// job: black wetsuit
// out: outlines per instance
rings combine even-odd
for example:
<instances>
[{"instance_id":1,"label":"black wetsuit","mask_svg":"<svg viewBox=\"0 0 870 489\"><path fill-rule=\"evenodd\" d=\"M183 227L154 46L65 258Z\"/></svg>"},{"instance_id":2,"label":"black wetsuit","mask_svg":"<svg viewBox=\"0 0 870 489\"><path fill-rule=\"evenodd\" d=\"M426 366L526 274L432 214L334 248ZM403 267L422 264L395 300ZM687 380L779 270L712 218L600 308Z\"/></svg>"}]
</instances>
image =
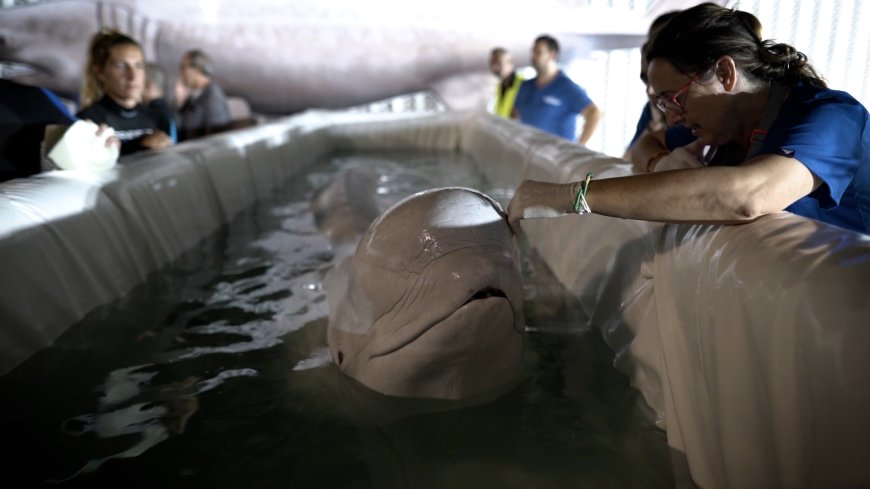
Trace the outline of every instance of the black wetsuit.
<instances>
[{"instance_id":1,"label":"black wetsuit","mask_svg":"<svg viewBox=\"0 0 870 489\"><path fill-rule=\"evenodd\" d=\"M160 130L155 116L146 106L138 105L131 109L126 109L119 105L108 95L104 95L100 100L79 112L76 116L82 119L89 119L98 124L104 123L113 128L117 137L121 142L121 156L148 149L142 145L142 139L146 136Z\"/></svg>"},{"instance_id":2,"label":"black wetsuit","mask_svg":"<svg viewBox=\"0 0 870 489\"><path fill-rule=\"evenodd\" d=\"M24 85L0 78L0 181L29 176L41 172L41 146L44 136L46 125L53 124L69 125L74 121L66 109L53 93L43 88Z\"/></svg>"},{"instance_id":3,"label":"black wetsuit","mask_svg":"<svg viewBox=\"0 0 870 489\"><path fill-rule=\"evenodd\" d=\"M174 112L164 98L151 100L147 107L153 114L160 130L169 135L174 144L177 142L177 125Z\"/></svg>"}]
</instances>

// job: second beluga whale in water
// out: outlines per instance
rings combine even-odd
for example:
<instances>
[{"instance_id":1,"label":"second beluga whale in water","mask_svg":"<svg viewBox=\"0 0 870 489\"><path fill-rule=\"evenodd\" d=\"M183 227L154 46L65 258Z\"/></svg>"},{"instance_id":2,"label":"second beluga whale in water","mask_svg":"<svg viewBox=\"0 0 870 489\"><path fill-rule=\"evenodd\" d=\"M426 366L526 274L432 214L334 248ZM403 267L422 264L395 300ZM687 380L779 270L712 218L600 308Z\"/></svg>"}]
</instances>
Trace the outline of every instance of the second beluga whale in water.
<instances>
[{"instance_id":1,"label":"second beluga whale in water","mask_svg":"<svg viewBox=\"0 0 870 489\"><path fill-rule=\"evenodd\" d=\"M329 307L328 343L331 357L340 370L371 389L389 396L465 400L504 390L516 384L523 372L524 326L521 280L513 234L498 203L479 191L456 187L433 189L409 196L377 216L375 174L360 168L348 170L319 192L311 205L317 221L335 244L337 264L324 279Z\"/></svg>"}]
</instances>

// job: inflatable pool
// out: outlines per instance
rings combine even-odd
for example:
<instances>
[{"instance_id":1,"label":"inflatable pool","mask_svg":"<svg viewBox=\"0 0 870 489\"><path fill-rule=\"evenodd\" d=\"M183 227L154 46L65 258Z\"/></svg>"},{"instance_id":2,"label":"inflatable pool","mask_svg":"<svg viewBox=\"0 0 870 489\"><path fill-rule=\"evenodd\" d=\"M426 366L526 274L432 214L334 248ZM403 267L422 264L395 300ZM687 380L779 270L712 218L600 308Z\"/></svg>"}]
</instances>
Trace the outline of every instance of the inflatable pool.
<instances>
[{"instance_id":1,"label":"inflatable pool","mask_svg":"<svg viewBox=\"0 0 870 489\"><path fill-rule=\"evenodd\" d=\"M585 215L522 223L524 236L582 307L577 326L598 328L616 355L616 364L642 394L652 420L667 433L668 445L685 456L693 482L701 487L854 487L870 484L870 471L864 458L870 451L870 431L865 420L870 398L870 237L781 212L742 226L658 224ZM139 155L103 175L55 172L0 184L0 264L5 292L0 297L0 373L8 373L94 309L123 295L301 170L333 151L423 149L469 154L503 198L524 178L566 182L592 172L598 177L628 175L631 169L621 161L484 114L449 113L421 116L381 116L320 112L310 112L265 125L183 144L164 152Z\"/></svg>"}]
</instances>

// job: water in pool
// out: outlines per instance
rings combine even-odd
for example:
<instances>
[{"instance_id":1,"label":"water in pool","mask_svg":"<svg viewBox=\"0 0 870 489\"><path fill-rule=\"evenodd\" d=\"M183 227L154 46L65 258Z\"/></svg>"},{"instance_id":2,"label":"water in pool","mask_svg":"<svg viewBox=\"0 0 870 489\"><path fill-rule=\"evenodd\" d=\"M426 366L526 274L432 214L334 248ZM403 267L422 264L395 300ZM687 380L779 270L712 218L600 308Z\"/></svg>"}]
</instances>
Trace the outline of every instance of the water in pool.
<instances>
[{"instance_id":1,"label":"water in pool","mask_svg":"<svg viewBox=\"0 0 870 489\"><path fill-rule=\"evenodd\" d=\"M528 345L524 379L514 390L487 404L456 409L451 405L395 400L372 393L340 374L331 362L326 347L326 301L321 281L332 260L327 239L317 231L307 205L314 189L328 182L339 169L370 164L381 176L378 199L384 207L419 189L455 185L479 188L504 203L504 192L489 187L471 160L454 153L392 153L332 154L236 219L120 300L94 311L55 342L0 379L4 487L433 488L529 487L650 488L675 487L665 435L641 414L638 394L612 365L613 355L596 330L585 329L581 312L549 276L545 266L526 248L523 267Z\"/></svg>"}]
</instances>

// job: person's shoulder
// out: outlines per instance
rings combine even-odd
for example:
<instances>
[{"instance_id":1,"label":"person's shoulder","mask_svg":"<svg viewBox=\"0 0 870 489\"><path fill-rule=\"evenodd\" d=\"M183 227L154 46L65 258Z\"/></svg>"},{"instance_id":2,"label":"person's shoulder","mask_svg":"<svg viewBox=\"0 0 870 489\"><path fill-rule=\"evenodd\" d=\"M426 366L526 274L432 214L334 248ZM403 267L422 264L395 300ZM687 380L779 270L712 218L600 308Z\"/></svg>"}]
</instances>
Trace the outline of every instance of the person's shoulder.
<instances>
[{"instance_id":1,"label":"person's shoulder","mask_svg":"<svg viewBox=\"0 0 870 489\"><path fill-rule=\"evenodd\" d=\"M521 81L518 91L516 100L515 105L522 103L524 97L530 96L536 89L535 82L536 78L534 77L529 79Z\"/></svg>"},{"instance_id":2,"label":"person's shoulder","mask_svg":"<svg viewBox=\"0 0 870 489\"><path fill-rule=\"evenodd\" d=\"M167 101L163 99L155 99L144 105L143 110L155 119L160 120L169 119L173 117L173 112Z\"/></svg>"},{"instance_id":3,"label":"person's shoulder","mask_svg":"<svg viewBox=\"0 0 870 489\"><path fill-rule=\"evenodd\" d=\"M146 107L151 110L166 111L171 112L171 108L168 102L163 98L158 98L152 100L148 103Z\"/></svg>"},{"instance_id":4,"label":"person's shoulder","mask_svg":"<svg viewBox=\"0 0 870 489\"><path fill-rule=\"evenodd\" d=\"M818 124L827 124L832 129L843 129L848 121L856 126L867 126L870 122L870 114L863 105L847 92L829 88L812 86L801 83L792 88L784 105L791 106L790 110L795 118L808 122L813 121ZM837 124L831 125L831 120L836 120Z\"/></svg>"},{"instance_id":5,"label":"person's shoulder","mask_svg":"<svg viewBox=\"0 0 870 489\"><path fill-rule=\"evenodd\" d=\"M66 108L53 92L43 87L20 84L11 80L0 79L0 106L14 113L22 122L31 123L38 122L56 124L68 124L72 122L71 117Z\"/></svg>"},{"instance_id":6,"label":"person's shoulder","mask_svg":"<svg viewBox=\"0 0 870 489\"><path fill-rule=\"evenodd\" d=\"M583 108L593 102L583 87L577 83L566 74L560 70L560 74L556 81L558 90L562 93L568 96Z\"/></svg>"},{"instance_id":7,"label":"person's shoulder","mask_svg":"<svg viewBox=\"0 0 870 489\"><path fill-rule=\"evenodd\" d=\"M867 109L849 93L844 91L823 87L818 87L800 83L792 87L789 99L793 98L796 103L816 106L827 105L840 106L845 110L854 110L863 112L867 112Z\"/></svg>"},{"instance_id":8,"label":"person's shoulder","mask_svg":"<svg viewBox=\"0 0 870 489\"><path fill-rule=\"evenodd\" d=\"M209 98L216 98L221 99L226 97L225 93L216 80L212 80L207 86L204 92L204 95Z\"/></svg>"},{"instance_id":9,"label":"person's shoulder","mask_svg":"<svg viewBox=\"0 0 870 489\"><path fill-rule=\"evenodd\" d=\"M579 86L565 71L560 69L557 74L555 80L561 83Z\"/></svg>"},{"instance_id":10,"label":"person's shoulder","mask_svg":"<svg viewBox=\"0 0 870 489\"><path fill-rule=\"evenodd\" d=\"M11 80L0 78L0 100L11 99L38 93L39 89L33 86L18 83Z\"/></svg>"},{"instance_id":11,"label":"person's shoulder","mask_svg":"<svg viewBox=\"0 0 870 489\"><path fill-rule=\"evenodd\" d=\"M569 90L580 92L586 92L583 88L562 70L560 70L556 78L556 82L560 84L564 89Z\"/></svg>"},{"instance_id":12,"label":"person's shoulder","mask_svg":"<svg viewBox=\"0 0 870 489\"><path fill-rule=\"evenodd\" d=\"M100 123L105 116L107 112L105 108L101 106L98 102L94 102L94 103L88 106L83 108L78 112L77 111L76 117L80 119L89 119L93 120L97 123L97 119L100 119Z\"/></svg>"}]
</instances>

